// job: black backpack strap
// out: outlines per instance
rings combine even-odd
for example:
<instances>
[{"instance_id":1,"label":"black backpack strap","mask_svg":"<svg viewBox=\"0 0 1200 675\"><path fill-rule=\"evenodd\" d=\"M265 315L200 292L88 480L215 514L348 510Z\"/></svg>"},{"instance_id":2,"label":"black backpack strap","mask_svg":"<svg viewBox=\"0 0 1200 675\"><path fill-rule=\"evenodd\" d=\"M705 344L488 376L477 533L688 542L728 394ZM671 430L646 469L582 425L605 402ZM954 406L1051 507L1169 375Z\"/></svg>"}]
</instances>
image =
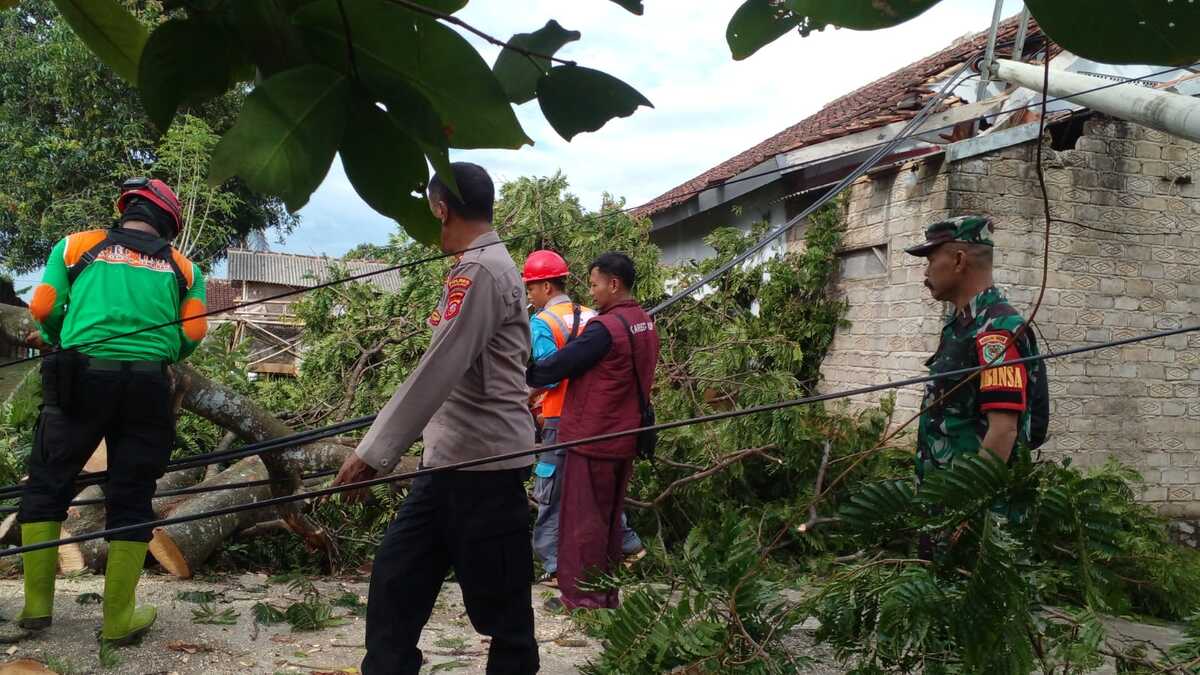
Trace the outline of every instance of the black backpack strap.
<instances>
[{"instance_id":1,"label":"black backpack strap","mask_svg":"<svg viewBox=\"0 0 1200 675\"><path fill-rule=\"evenodd\" d=\"M98 256L102 251L115 243L111 236L111 229L107 235L98 243L83 253L79 260L68 268L68 285L72 285L77 278Z\"/></svg>"},{"instance_id":2,"label":"black backpack strap","mask_svg":"<svg viewBox=\"0 0 1200 675\"><path fill-rule=\"evenodd\" d=\"M572 303L573 321L565 342L569 342L578 336L579 332L581 315L581 306L577 303Z\"/></svg>"},{"instance_id":3,"label":"black backpack strap","mask_svg":"<svg viewBox=\"0 0 1200 675\"><path fill-rule=\"evenodd\" d=\"M622 323L626 330L630 345L631 363L635 380L637 387L639 402L639 406L643 414L649 409L649 403L644 391L636 363L636 359L633 333L629 323L618 313L613 315Z\"/></svg>"},{"instance_id":4,"label":"black backpack strap","mask_svg":"<svg viewBox=\"0 0 1200 675\"><path fill-rule=\"evenodd\" d=\"M171 268L176 279L180 304L190 288L187 278L173 256L173 249L170 243L161 238L155 238L148 241L127 236L120 232L119 228L109 229L101 241L86 251L76 263L68 267L68 284L72 285L78 277L99 255L105 249L113 245L121 245L152 257L165 261Z\"/></svg>"},{"instance_id":5,"label":"black backpack strap","mask_svg":"<svg viewBox=\"0 0 1200 675\"><path fill-rule=\"evenodd\" d=\"M146 255L165 261L171 268L175 276L179 293L179 300L181 304L190 287L187 278L174 258L172 244L160 237L156 237L149 240L133 236L128 236L119 229L110 230L108 239Z\"/></svg>"}]
</instances>

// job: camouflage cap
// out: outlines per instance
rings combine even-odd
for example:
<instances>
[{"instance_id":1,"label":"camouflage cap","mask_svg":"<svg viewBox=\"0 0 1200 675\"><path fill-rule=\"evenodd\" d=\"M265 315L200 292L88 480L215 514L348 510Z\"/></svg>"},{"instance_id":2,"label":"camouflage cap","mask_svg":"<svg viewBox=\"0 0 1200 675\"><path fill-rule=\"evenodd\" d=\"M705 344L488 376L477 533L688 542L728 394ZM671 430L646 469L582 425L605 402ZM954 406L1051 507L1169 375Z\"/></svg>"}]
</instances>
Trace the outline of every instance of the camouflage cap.
<instances>
[{"instance_id":1,"label":"camouflage cap","mask_svg":"<svg viewBox=\"0 0 1200 675\"><path fill-rule=\"evenodd\" d=\"M991 218L981 215L967 215L936 222L927 226L925 230L926 239L923 243L904 249L908 254L921 257L926 257L941 244L955 242L993 246L992 234L995 228Z\"/></svg>"}]
</instances>

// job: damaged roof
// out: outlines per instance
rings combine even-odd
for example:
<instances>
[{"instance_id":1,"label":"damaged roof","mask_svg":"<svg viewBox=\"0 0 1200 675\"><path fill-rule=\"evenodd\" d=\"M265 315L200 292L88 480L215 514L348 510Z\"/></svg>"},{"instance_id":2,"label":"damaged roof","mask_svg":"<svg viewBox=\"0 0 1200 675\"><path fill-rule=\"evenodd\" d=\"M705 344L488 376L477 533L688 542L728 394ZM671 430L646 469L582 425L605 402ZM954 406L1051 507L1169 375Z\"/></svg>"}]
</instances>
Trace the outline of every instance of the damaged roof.
<instances>
[{"instance_id":1,"label":"damaged roof","mask_svg":"<svg viewBox=\"0 0 1200 675\"><path fill-rule=\"evenodd\" d=\"M334 266L340 267L351 277L392 267L387 263L361 260L342 260L296 254L232 249L228 251L228 280L233 281L244 281L274 284L302 288L309 288L334 278ZM385 292L398 292L403 285L403 276L395 269L365 277L362 281L368 283Z\"/></svg>"},{"instance_id":2,"label":"damaged roof","mask_svg":"<svg viewBox=\"0 0 1200 675\"><path fill-rule=\"evenodd\" d=\"M638 216L650 216L687 201L699 191L716 186L781 153L912 118L935 92L927 83L966 61L982 57L986 48L987 31L983 31L892 73L833 101L811 116L642 205L634 211ZM1019 14L999 24L997 45L1012 45L1018 27ZM1039 48L1041 31L1031 17L1024 52ZM935 112L966 103L961 99L951 95Z\"/></svg>"}]
</instances>

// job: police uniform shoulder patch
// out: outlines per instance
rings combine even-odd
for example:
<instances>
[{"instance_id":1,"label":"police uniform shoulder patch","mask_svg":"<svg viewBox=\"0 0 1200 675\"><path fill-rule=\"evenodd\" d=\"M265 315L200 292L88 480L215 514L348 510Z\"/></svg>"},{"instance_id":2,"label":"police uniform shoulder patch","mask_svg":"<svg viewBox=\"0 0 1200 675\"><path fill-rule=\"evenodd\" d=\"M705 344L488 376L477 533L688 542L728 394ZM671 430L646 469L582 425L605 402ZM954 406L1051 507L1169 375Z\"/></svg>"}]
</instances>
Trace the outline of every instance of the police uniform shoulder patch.
<instances>
[{"instance_id":1,"label":"police uniform shoulder patch","mask_svg":"<svg viewBox=\"0 0 1200 675\"><path fill-rule=\"evenodd\" d=\"M440 310L435 309L431 314L428 320L428 324L432 327L436 327L440 324L442 316Z\"/></svg>"},{"instance_id":2,"label":"police uniform shoulder patch","mask_svg":"<svg viewBox=\"0 0 1200 675\"><path fill-rule=\"evenodd\" d=\"M461 310L467 292L472 284L471 279L465 276L452 276L447 282L447 296L444 314L441 318L448 321L457 316Z\"/></svg>"}]
</instances>

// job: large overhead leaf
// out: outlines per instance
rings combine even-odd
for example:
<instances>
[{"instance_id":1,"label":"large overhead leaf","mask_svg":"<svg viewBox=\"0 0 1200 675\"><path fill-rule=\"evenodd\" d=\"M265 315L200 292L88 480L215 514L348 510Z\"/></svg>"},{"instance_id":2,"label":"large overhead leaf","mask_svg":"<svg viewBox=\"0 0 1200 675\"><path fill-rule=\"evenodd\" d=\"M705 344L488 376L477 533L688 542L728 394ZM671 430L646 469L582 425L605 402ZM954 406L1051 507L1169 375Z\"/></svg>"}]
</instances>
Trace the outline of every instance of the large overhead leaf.
<instances>
[{"instance_id":1,"label":"large overhead leaf","mask_svg":"<svg viewBox=\"0 0 1200 675\"><path fill-rule=\"evenodd\" d=\"M610 0L628 11L636 15L642 15L644 12L643 0Z\"/></svg>"},{"instance_id":2,"label":"large overhead leaf","mask_svg":"<svg viewBox=\"0 0 1200 675\"><path fill-rule=\"evenodd\" d=\"M766 45L799 26L800 22L799 18L785 7L773 4L772 0L746 0L733 15L727 27L726 34L727 43L735 60L745 59Z\"/></svg>"},{"instance_id":3,"label":"large overhead leaf","mask_svg":"<svg viewBox=\"0 0 1200 675\"><path fill-rule=\"evenodd\" d=\"M326 174L341 141L346 122L350 85L345 75L322 66L308 65L280 73L267 79L250 94L237 121L216 147L210 167L210 184L217 185L236 175L240 177L255 191L280 196L291 212L302 208Z\"/></svg>"},{"instance_id":4,"label":"large overhead leaf","mask_svg":"<svg viewBox=\"0 0 1200 675\"><path fill-rule=\"evenodd\" d=\"M433 104L444 122L451 148L517 148L532 142L523 131L499 82L473 47L458 34L435 20L381 0L360 0L344 4L351 28L357 71L366 87L383 100L395 82L403 82L414 88ZM316 56L323 62L348 72L354 69L347 62L346 35L336 0L319 0L300 9L295 16Z\"/></svg>"},{"instance_id":5,"label":"large overhead leaf","mask_svg":"<svg viewBox=\"0 0 1200 675\"><path fill-rule=\"evenodd\" d=\"M140 57L147 38L147 29L117 0L54 0L55 5L73 30L99 59L110 67L121 77L131 84L137 84Z\"/></svg>"},{"instance_id":6,"label":"large overhead leaf","mask_svg":"<svg viewBox=\"0 0 1200 675\"><path fill-rule=\"evenodd\" d=\"M940 2L942 0L786 0L785 5L792 10L800 21L814 28L831 25L858 30L873 30L895 26L914 18Z\"/></svg>"},{"instance_id":7,"label":"large overhead leaf","mask_svg":"<svg viewBox=\"0 0 1200 675\"><path fill-rule=\"evenodd\" d=\"M151 35L143 50L139 71L139 93L147 114L159 129L165 130L170 124L180 104L189 101L200 101L222 94L231 84L236 56L227 34L219 25L199 19L172 19L158 26Z\"/></svg>"},{"instance_id":8,"label":"large overhead leaf","mask_svg":"<svg viewBox=\"0 0 1200 675\"><path fill-rule=\"evenodd\" d=\"M500 54L493 67L493 72L503 88L509 100L518 103L524 103L536 97L538 80L553 66L548 59L531 56L513 49L505 48ZM557 21L551 20L542 28L532 33L517 33L509 40L509 44L526 49L530 52L547 56L552 56L568 42L579 40L581 33L564 29Z\"/></svg>"},{"instance_id":9,"label":"large overhead leaf","mask_svg":"<svg viewBox=\"0 0 1200 675\"><path fill-rule=\"evenodd\" d=\"M1089 59L1107 63L1169 65L1192 65L1200 60L1200 6L1187 0L1027 0L1026 4L1044 32L1065 49Z\"/></svg>"},{"instance_id":10,"label":"large overhead leaf","mask_svg":"<svg viewBox=\"0 0 1200 675\"><path fill-rule=\"evenodd\" d=\"M383 101L389 113L429 159L438 177L457 195L458 190L449 159L448 143L441 118L429 102L416 90L402 83L395 83Z\"/></svg>"},{"instance_id":11,"label":"large overhead leaf","mask_svg":"<svg viewBox=\"0 0 1200 675\"><path fill-rule=\"evenodd\" d=\"M618 79L601 71L577 66L557 66L540 80L538 87L538 100L544 115L556 132L568 141L581 132L591 132L600 128L612 118L630 116L641 105L653 107L649 100L632 87Z\"/></svg>"},{"instance_id":12,"label":"large overhead leaf","mask_svg":"<svg viewBox=\"0 0 1200 675\"><path fill-rule=\"evenodd\" d=\"M415 3L446 14L452 14L460 10L468 4L468 0L415 0Z\"/></svg>"},{"instance_id":13,"label":"large overhead leaf","mask_svg":"<svg viewBox=\"0 0 1200 675\"><path fill-rule=\"evenodd\" d=\"M429 210L426 200L411 193L423 191L429 177L424 153L406 134L397 120L368 100L359 98L353 105L340 150L343 167L357 193L376 211L394 219L417 241L430 245L438 244L441 226Z\"/></svg>"},{"instance_id":14,"label":"large overhead leaf","mask_svg":"<svg viewBox=\"0 0 1200 675\"><path fill-rule=\"evenodd\" d=\"M243 48L265 77L302 65L309 61L297 30L291 21L290 15L297 7L307 4L308 0L239 0L229 3L230 20Z\"/></svg>"}]
</instances>

